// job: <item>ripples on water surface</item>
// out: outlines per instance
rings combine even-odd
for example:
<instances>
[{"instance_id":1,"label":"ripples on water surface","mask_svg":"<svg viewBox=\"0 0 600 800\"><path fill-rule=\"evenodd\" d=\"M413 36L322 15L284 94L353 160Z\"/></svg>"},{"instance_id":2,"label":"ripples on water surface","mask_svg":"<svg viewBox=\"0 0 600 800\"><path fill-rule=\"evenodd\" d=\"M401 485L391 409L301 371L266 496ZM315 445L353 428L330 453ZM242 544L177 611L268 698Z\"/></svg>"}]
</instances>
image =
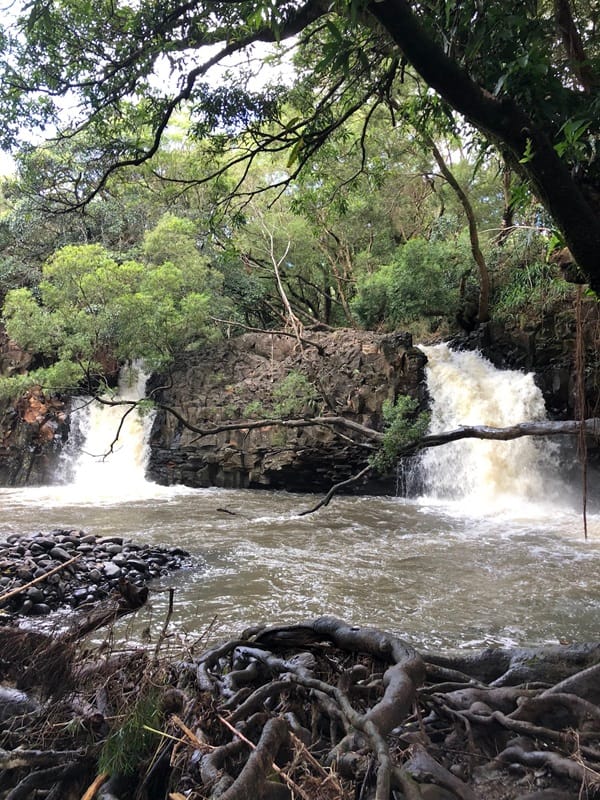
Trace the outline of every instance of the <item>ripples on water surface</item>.
<instances>
[{"instance_id":1,"label":"ripples on water surface","mask_svg":"<svg viewBox=\"0 0 600 800\"><path fill-rule=\"evenodd\" d=\"M425 491L445 499L413 501L392 498L336 497L328 508L303 518L295 515L316 499L283 493L165 488L146 482L144 472L150 418L129 416L121 428L122 408L84 403L75 418L80 450L66 448L63 474L73 484L39 489L1 490L0 535L67 528L185 547L193 554L193 566L162 580L163 587L175 585L177 625L198 636L216 619L211 636L238 632L249 624L291 622L330 613L357 624L373 625L399 633L424 648L597 639L600 604L600 514L589 515L589 541L584 541L581 519L575 510L537 506L540 496L568 500L558 449L549 443L525 441L487 443L470 440L430 450L422 460ZM462 424L503 425L544 416L543 399L531 376L498 370L474 352L456 353L441 345L428 349L428 388L433 398L431 430L448 430ZM138 369L122 373L121 396L141 396L144 380ZM154 594L154 618L165 619L166 594ZM110 458L92 456L104 453L119 429L118 445ZM573 463L573 453L563 458L563 465Z\"/></svg>"},{"instance_id":2,"label":"ripples on water surface","mask_svg":"<svg viewBox=\"0 0 600 800\"><path fill-rule=\"evenodd\" d=\"M391 498L341 497L314 515L299 517L293 515L314 502L314 498L282 493L241 491L168 489L149 484L137 499L74 502L67 487L37 489L1 490L0 535L58 528L79 528L102 535L122 535L133 539L186 547L194 556L193 566L162 581L162 586L176 586L176 622L184 631L201 634L216 616L212 635L236 632L253 623L293 622L327 613L360 624L375 625L398 633L425 648L597 639L600 604L600 515L590 516L588 542L584 541L581 521L576 514L527 506L521 514L502 515L500 511L487 518L468 518L463 509ZM154 615L164 614L166 595L154 595ZM235 516L218 509L238 512Z\"/></svg>"}]
</instances>

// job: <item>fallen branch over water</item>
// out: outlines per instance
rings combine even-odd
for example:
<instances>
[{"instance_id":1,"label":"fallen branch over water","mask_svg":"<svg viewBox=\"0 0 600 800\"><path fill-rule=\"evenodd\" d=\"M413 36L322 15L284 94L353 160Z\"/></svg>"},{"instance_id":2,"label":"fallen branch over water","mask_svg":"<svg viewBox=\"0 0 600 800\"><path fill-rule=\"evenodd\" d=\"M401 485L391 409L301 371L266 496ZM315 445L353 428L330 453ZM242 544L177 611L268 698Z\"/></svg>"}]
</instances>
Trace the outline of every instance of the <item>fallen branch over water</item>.
<instances>
[{"instance_id":1,"label":"fallen branch over water","mask_svg":"<svg viewBox=\"0 0 600 800\"><path fill-rule=\"evenodd\" d=\"M462 426L453 430L425 435L399 452L399 456L413 453L421 449L438 446L462 439L472 438L503 441L512 440L526 436L538 437L564 435L579 435L583 433L590 436L600 437L600 418L595 417L584 420L544 421L525 422L502 428L481 425L477 426ZM379 443L384 439L385 433L366 426L342 416L325 416L287 419L271 418L256 420L243 420L203 426L194 425L175 409L162 403L157 403L158 407L172 415L189 430L196 433L201 437L238 430L247 431L275 427L297 428L323 426L351 431L369 441ZM112 401L101 399L102 403L113 406L120 405L133 407L140 402L126 400Z\"/></svg>"},{"instance_id":2,"label":"fallen branch over water","mask_svg":"<svg viewBox=\"0 0 600 800\"><path fill-rule=\"evenodd\" d=\"M542 437L561 435L586 435L600 437L600 418L591 418L580 422L575 420L557 421L526 422L507 427L499 428L488 426L462 426L450 431L428 434L398 450L397 457L400 458L413 455L423 449L440 446L463 439L473 439L499 441L513 440L527 436ZM298 513L303 516L313 513L329 504L333 497L348 486L357 483L374 471L372 467L368 465L353 476L332 486L324 497L308 509ZM372 433L371 439L381 442L385 434L367 429Z\"/></svg>"},{"instance_id":3,"label":"fallen branch over water","mask_svg":"<svg viewBox=\"0 0 600 800\"><path fill-rule=\"evenodd\" d=\"M578 435L583 431L586 435L600 437L600 418L591 418L581 421L574 420L526 422L507 427L501 428L486 426L463 426L449 431L425 435L419 442L407 449L409 453L419 449L438 446L462 439L473 438L487 440L506 441L528 436L540 437L562 435Z\"/></svg>"}]
</instances>

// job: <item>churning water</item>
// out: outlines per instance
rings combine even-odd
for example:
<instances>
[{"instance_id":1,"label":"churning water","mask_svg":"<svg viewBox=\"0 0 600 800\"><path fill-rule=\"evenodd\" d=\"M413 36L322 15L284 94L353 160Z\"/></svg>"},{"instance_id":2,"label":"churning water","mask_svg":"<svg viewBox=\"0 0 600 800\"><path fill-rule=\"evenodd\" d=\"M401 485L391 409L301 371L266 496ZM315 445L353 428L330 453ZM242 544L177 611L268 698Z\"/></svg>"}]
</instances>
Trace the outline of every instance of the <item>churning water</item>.
<instances>
[{"instance_id":1,"label":"churning water","mask_svg":"<svg viewBox=\"0 0 600 800\"><path fill-rule=\"evenodd\" d=\"M507 511L514 515L518 508L527 515L535 512L536 505L545 503L552 495L547 489L550 483L555 489L559 451L553 440L528 437L510 441L491 441L464 439L423 452L420 464L425 497L444 502L452 501L457 509L482 515ZM464 425L506 427L527 421L542 421L547 418L543 397L531 373L498 370L478 353L471 351L454 352L445 345L423 348L428 358L427 373L428 390L431 398L431 433L453 430Z\"/></svg>"},{"instance_id":2,"label":"churning water","mask_svg":"<svg viewBox=\"0 0 600 800\"><path fill-rule=\"evenodd\" d=\"M552 443L530 440L488 443L469 440L430 450L421 466L422 496L407 498L340 497L314 515L299 518L296 513L313 504L315 498L284 493L160 487L143 479L144 455L150 419L130 414L110 453L123 412L122 407L82 408L77 457L71 454L71 483L52 487L1 490L0 535L64 527L186 547L193 555L190 567L163 580L157 588L175 586L176 627L193 637L211 627L213 637L239 631L250 624L297 621L326 613L398 633L422 648L597 639L600 604L600 514L589 514L589 541L584 541L576 491L570 492L561 477L573 456L562 453ZM442 346L427 350L430 364L428 382L433 401L432 428L438 430L464 424L504 425L544 417L543 403L530 375L498 371L474 353L454 353ZM151 613L159 620L166 604L165 595L155 592Z\"/></svg>"}]
</instances>

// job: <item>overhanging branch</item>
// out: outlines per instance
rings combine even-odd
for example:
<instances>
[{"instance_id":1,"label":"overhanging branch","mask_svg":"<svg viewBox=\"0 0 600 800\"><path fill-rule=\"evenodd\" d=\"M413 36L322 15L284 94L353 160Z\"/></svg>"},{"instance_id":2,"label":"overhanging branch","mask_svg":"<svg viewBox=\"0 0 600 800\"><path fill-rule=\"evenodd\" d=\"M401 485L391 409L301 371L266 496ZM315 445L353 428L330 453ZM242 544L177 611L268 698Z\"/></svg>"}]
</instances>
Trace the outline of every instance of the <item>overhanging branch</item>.
<instances>
[{"instance_id":1,"label":"overhanging branch","mask_svg":"<svg viewBox=\"0 0 600 800\"><path fill-rule=\"evenodd\" d=\"M591 418L581 421L577 420L526 422L503 428L498 428L487 426L462 426L454 430L426 435L417 443L409 447L406 451L414 452L420 449L438 446L457 440L471 438L501 441L512 440L526 436L534 436L579 435L582 431L587 435L600 437L600 418Z\"/></svg>"}]
</instances>

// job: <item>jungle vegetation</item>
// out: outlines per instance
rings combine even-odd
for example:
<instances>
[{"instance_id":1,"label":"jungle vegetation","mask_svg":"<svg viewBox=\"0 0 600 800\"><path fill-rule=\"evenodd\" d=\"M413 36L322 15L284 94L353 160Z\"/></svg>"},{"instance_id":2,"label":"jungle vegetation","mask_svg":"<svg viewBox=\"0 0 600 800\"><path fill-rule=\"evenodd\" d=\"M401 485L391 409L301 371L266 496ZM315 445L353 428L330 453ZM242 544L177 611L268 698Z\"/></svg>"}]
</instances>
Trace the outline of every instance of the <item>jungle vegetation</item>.
<instances>
[{"instance_id":1,"label":"jungle vegetation","mask_svg":"<svg viewBox=\"0 0 600 800\"><path fill-rule=\"evenodd\" d=\"M104 379L102 352L122 359L141 355L157 366L210 338L250 328L281 329L291 324L415 330L421 339L474 328L493 317L516 325L523 314L539 316L556 302L570 302L576 290L563 276L597 290L600 280L597 81L599 73L596 9L589 3L412 4L403 0L322 2L176 2L160 0L90 6L77 0L35 0L5 23L0 41L2 144L16 153L17 173L4 181L0 217L0 287L8 333L35 354L36 379L55 389ZM548 255L559 250L563 273Z\"/></svg>"}]
</instances>

